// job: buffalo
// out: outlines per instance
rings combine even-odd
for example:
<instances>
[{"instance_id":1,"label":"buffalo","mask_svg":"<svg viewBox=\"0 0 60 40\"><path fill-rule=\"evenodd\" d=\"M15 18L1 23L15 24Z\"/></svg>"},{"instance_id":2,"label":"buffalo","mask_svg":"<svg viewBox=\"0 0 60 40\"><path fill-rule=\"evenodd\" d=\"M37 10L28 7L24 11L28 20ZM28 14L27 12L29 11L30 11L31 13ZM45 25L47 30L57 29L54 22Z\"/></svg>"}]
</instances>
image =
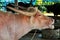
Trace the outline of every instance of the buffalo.
<instances>
[{"instance_id":1,"label":"buffalo","mask_svg":"<svg viewBox=\"0 0 60 40\"><path fill-rule=\"evenodd\" d=\"M26 34L33 29L43 30L44 29L54 29L54 24L53 26L54 22L54 19L51 18L43 15L41 11L40 11L35 7L29 7L28 10L30 11L24 11L15 9L11 7L7 7L10 9L18 13L19 14L13 14L8 12L4 12L0 11L0 40L17 40ZM32 10L34 11L31 11Z\"/></svg>"}]
</instances>

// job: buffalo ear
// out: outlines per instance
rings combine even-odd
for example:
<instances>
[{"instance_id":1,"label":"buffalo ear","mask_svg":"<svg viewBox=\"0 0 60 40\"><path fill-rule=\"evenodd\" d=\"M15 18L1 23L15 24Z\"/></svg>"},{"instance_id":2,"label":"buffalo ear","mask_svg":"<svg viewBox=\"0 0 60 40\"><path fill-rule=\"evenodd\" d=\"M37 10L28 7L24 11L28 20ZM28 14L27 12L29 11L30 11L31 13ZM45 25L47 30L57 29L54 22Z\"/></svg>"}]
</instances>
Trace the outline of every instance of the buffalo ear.
<instances>
[{"instance_id":1,"label":"buffalo ear","mask_svg":"<svg viewBox=\"0 0 60 40\"><path fill-rule=\"evenodd\" d=\"M37 11L38 8L36 7L30 7L26 10L29 12L33 12Z\"/></svg>"},{"instance_id":2,"label":"buffalo ear","mask_svg":"<svg viewBox=\"0 0 60 40\"><path fill-rule=\"evenodd\" d=\"M37 9L38 9L38 7L34 7Z\"/></svg>"}]
</instances>

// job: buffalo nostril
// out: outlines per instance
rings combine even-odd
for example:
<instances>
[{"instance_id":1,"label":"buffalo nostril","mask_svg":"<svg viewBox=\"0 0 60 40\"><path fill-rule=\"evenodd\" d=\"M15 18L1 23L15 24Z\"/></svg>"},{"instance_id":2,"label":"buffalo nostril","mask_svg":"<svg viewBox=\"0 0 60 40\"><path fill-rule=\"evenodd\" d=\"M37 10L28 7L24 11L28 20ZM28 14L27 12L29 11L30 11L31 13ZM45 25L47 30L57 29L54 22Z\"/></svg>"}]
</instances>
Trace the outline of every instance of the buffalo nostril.
<instances>
[{"instance_id":1,"label":"buffalo nostril","mask_svg":"<svg viewBox=\"0 0 60 40\"><path fill-rule=\"evenodd\" d=\"M52 19L52 23L50 24L52 24L51 29L54 29L54 19Z\"/></svg>"},{"instance_id":2,"label":"buffalo nostril","mask_svg":"<svg viewBox=\"0 0 60 40\"><path fill-rule=\"evenodd\" d=\"M52 24L54 24L54 19L52 19Z\"/></svg>"},{"instance_id":3,"label":"buffalo nostril","mask_svg":"<svg viewBox=\"0 0 60 40\"><path fill-rule=\"evenodd\" d=\"M50 18L50 20L52 23L50 24L54 24L54 19L52 18Z\"/></svg>"}]
</instances>

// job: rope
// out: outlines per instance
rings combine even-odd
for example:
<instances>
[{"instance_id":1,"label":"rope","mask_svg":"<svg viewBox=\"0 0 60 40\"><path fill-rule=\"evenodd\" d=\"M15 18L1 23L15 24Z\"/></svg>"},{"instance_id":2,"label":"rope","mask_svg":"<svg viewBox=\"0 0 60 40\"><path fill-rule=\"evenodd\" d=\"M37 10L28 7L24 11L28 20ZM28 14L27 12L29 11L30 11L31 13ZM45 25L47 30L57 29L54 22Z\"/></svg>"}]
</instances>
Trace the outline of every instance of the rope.
<instances>
[{"instance_id":1,"label":"rope","mask_svg":"<svg viewBox=\"0 0 60 40\"><path fill-rule=\"evenodd\" d=\"M35 32L32 37L31 40L33 40L34 36L35 37L37 30L35 30Z\"/></svg>"},{"instance_id":2,"label":"rope","mask_svg":"<svg viewBox=\"0 0 60 40\"><path fill-rule=\"evenodd\" d=\"M34 17L32 15L30 19L30 20L32 27L33 28L34 28L34 24L33 21ZM33 39L36 34L37 30L35 30L35 32L30 40L34 40Z\"/></svg>"}]
</instances>

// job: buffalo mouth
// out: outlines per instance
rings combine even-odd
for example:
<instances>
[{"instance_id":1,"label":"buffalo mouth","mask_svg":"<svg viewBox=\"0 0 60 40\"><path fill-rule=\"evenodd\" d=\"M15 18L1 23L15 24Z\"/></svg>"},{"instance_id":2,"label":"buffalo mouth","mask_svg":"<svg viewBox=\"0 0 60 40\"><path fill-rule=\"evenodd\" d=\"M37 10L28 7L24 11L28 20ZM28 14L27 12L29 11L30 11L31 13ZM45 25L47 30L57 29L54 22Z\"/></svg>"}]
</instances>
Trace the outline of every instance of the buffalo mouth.
<instances>
[{"instance_id":1,"label":"buffalo mouth","mask_svg":"<svg viewBox=\"0 0 60 40\"><path fill-rule=\"evenodd\" d=\"M54 24L52 24L50 28L53 29L54 29Z\"/></svg>"}]
</instances>

